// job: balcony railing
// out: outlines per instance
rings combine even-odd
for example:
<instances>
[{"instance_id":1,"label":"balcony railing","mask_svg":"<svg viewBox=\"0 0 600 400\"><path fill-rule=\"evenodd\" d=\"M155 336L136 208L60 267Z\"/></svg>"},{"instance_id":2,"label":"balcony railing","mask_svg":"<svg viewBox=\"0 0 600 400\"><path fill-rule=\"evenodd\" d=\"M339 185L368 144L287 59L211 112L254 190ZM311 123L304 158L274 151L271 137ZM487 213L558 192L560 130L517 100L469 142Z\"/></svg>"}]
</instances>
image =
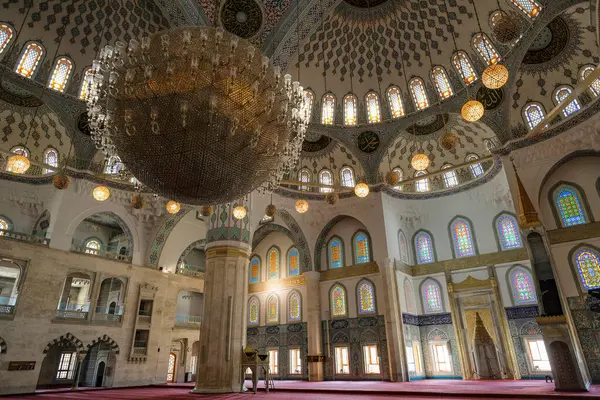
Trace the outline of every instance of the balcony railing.
<instances>
[{"instance_id":1,"label":"balcony railing","mask_svg":"<svg viewBox=\"0 0 600 400\"><path fill-rule=\"evenodd\" d=\"M12 315L16 304L17 296L0 296L0 315Z\"/></svg>"},{"instance_id":2,"label":"balcony railing","mask_svg":"<svg viewBox=\"0 0 600 400\"><path fill-rule=\"evenodd\" d=\"M143 356L147 355L147 348L145 347L145 343L143 347L137 345L138 342L137 341L135 346L134 344L133 353L133 355L136 356Z\"/></svg>"},{"instance_id":3,"label":"balcony railing","mask_svg":"<svg viewBox=\"0 0 600 400\"><path fill-rule=\"evenodd\" d=\"M149 325L151 322L151 316L149 315L138 315L137 319L137 323L140 324Z\"/></svg>"},{"instance_id":4,"label":"balcony railing","mask_svg":"<svg viewBox=\"0 0 600 400\"><path fill-rule=\"evenodd\" d=\"M177 268L177 274L181 274L186 276L195 277L203 279L205 278L205 273L203 268L199 266L188 264L180 264Z\"/></svg>"},{"instance_id":5,"label":"balcony railing","mask_svg":"<svg viewBox=\"0 0 600 400\"><path fill-rule=\"evenodd\" d=\"M103 258L124 262L131 262L131 256L127 255L123 255L116 252L106 250L98 249L91 249L84 246L80 245L73 244L71 247L71 251L75 252Z\"/></svg>"},{"instance_id":6,"label":"balcony railing","mask_svg":"<svg viewBox=\"0 0 600 400\"><path fill-rule=\"evenodd\" d=\"M122 322L123 306L118 304L113 310L109 307L96 307L95 313L94 320L98 321L117 322Z\"/></svg>"},{"instance_id":7,"label":"balcony railing","mask_svg":"<svg viewBox=\"0 0 600 400\"><path fill-rule=\"evenodd\" d=\"M44 246L48 246L50 239L40 236L21 233L13 231L0 229L0 238L24 242Z\"/></svg>"},{"instance_id":8,"label":"balcony railing","mask_svg":"<svg viewBox=\"0 0 600 400\"><path fill-rule=\"evenodd\" d=\"M68 319L72 319L83 320L87 319L89 311L90 303L84 303L80 304L76 303L60 303L57 310L56 315L57 318Z\"/></svg>"},{"instance_id":9,"label":"balcony railing","mask_svg":"<svg viewBox=\"0 0 600 400\"><path fill-rule=\"evenodd\" d=\"M179 315L179 314L175 316L175 326L180 327L185 327L196 328L201 326L202 318L201 316Z\"/></svg>"}]
</instances>

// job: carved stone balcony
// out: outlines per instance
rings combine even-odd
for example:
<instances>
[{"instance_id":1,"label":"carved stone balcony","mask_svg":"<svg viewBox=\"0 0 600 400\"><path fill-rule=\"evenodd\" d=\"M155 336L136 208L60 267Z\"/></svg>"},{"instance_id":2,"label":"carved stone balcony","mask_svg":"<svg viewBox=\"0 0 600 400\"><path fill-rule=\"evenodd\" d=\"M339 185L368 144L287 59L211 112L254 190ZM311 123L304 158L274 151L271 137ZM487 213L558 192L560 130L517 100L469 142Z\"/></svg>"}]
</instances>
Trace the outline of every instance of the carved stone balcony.
<instances>
[{"instance_id":1,"label":"carved stone balcony","mask_svg":"<svg viewBox=\"0 0 600 400\"><path fill-rule=\"evenodd\" d=\"M123 262L130 263L132 258L131 256L119 254L120 253L99 249L98 250L87 248L82 245L77 245L73 244L71 247L71 251L74 252L108 259Z\"/></svg>"},{"instance_id":2,"label":"carved stone balcony","mask_svg":"<svg viewBox=\"0 0 600 400\"><path fill-rule=\"evenodd\" d=\"M202 320L201 316L180 315L176 315L175 320L175 327L180 328L196 329L201 327Z\"/></svg>"},{"instance_id":3,"label":"carved stone balcony","mask_svg":"<svg viewBox=\"0 0 600 400\"><path fill-rule=\"evenodd\" d=\"M205 273L203 268L195 265L187 264L180 264L177 268L177 274L181 274L187 276L203 279L205 278Z\"/></svg>"},{"instance_id":4,"label":"carved stone balcony","mask_svg":"<svg viewBox=\"0 0 600 400\"><path fill-rule=\"evenodd\" d=\"M5 239L19 241L48 247L50 239L43 237L35 235L26 234L12 231L0 229L0 238Z\"/></svg>"}]
</instances>

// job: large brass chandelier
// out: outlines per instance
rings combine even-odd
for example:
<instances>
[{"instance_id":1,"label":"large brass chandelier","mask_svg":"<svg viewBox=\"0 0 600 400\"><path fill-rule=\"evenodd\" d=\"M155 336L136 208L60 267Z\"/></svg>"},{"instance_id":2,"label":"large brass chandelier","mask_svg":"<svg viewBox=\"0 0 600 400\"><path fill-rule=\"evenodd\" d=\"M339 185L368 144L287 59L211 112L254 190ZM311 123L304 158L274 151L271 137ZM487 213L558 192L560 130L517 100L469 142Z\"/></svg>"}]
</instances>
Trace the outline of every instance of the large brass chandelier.
<instances>
[{"instance_id":1,"label":"large brass chandelier","mask_svg":"<svg viewBox=\"0 0 600 400\"><path fill-rule=\"evenodd\" d=\"M118 42L113 46L105 46L92 66L94 71L89 90L88 107L92 137L99 149L108 156L118 155L128 169L149 189L167 198L189 204L214 204L234 201L256 189L274 190L288 171L295 165L300 152L307 125L307 110L303 88L288 75L282 76L279 68L272 65L268 57L262 57L251 43L219 28L185 27L160 32L139 41L131 40L128 45Z\"/></svg>"}]
</instances>

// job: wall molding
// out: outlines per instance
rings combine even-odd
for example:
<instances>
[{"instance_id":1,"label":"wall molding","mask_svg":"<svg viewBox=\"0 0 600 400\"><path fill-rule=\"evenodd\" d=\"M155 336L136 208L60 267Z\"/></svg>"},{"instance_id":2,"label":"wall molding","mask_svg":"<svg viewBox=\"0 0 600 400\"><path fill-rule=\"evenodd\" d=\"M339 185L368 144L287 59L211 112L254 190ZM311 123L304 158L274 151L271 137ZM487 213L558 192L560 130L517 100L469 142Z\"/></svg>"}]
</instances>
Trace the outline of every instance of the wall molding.
<instances>
[{"instance_id":1,"label":"wall molding","mask_svg":"<svg viewBox=\"0 0 600 400\"><path fill-rule=\"evenodd\" d=\"M379 268L376 262L367 262L369 263L357 264L340 268L330 269L321 272L320 281L325 281L338 280L352 277L363 276L369 274L379 273Z\"/></svg>"},{"instance_id":2,"label":"wall molding","mask_svg":"<svg viewBox=\"0 0 600 400\"><path fill-rule=\"evenodd\" d=\"M547 231L547 236L550 244L557 244L588 239L596 237L600 237L600 222L593 222L585 224L572 226L571 227L555 229Z\"/></svg>"},{"instance_id":3,"label":"wall molding","mask_svg":"<svg viewBox=\"0 0 600 400\"><path fill-rule=\"evenodd\" d=\"M255 293L262 292L279 289L295 287L300 286L306 286L306 281L304 275L288 277L270 281L265 281L248 285L248 293Z\"/></svg>"}]
</instances>

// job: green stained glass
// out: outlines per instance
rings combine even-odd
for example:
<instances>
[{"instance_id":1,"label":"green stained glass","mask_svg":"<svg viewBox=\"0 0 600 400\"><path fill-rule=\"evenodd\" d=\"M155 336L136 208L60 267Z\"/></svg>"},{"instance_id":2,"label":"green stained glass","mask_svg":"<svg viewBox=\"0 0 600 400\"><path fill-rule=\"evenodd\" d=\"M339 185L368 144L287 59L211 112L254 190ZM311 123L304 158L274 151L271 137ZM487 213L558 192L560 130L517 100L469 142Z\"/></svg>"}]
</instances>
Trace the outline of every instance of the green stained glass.
<instances>
[{"instance_id":1,"label":"green stained glass","mask_svg":"<svg viewBox=\"0 0 600 400\"><path fill-rule=\"evenodd\" d=\"M587 290L600 288L600 255L596 252L590 249L581 249L575 255L575 262L584 287Z\"/></svg>"}]
</instances>

